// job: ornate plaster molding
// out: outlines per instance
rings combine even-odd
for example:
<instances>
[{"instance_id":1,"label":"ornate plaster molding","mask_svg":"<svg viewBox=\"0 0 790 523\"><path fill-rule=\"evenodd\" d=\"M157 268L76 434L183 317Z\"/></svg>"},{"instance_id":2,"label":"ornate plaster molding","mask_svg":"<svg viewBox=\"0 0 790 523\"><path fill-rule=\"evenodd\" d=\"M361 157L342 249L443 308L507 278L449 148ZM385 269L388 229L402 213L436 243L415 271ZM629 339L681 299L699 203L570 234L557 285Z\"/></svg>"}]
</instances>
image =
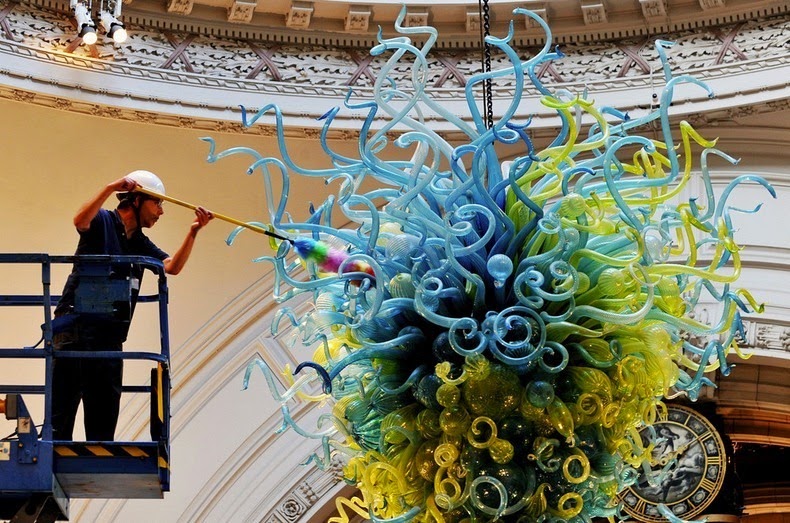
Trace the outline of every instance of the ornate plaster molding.
<instances>
[{"instance_id":1,"label":"ornate plaster molding","mask_svg":"<svg viewBox=\"0 0 790 523\"><path fill-rule=\"evenodd\" d=\"M776 322L758 317L754 317L744 321L744 335L741 339L743 343L743 349L752 350L770 351L784 354L790 360L790 324Z\"/></svg>"},{"instance_id":2,"label":"ornate plaster molding","mask_svg":"<svg viewBox=\"0 0 790 523\"><path fill-rule=\"evenodd\" d=\"M20 44L18 54L81 67L118 69L127 66L159 70L165 80L169 73L188 72L190 68L201 77L211 77L225 82L251 80L343 89L370 87L368 75L354 75L361 67L356 57L346 49L355 45L334 46L297 43L276 45L251 38L219 38L193 33L185 29L165 30L137 26L130 21L130 39L120 47L103 39L92 46L79 46L71 53L63 52L75 37L68 12L39 9L27 4L13 4L5 0L6 8L11 7L4 20L9 30L0 33L6 39ZM717 66L737 67L741 62L760 61L769 62L786 58L790 15L662 35L661 39L673 41L675 45L667 51L674 74L715 75L728 74L728 70L717 70ZM653 46L655 37L617 40L590 44L567 44L560 46L564 57L553 62L555 74L541 74L546 85L566 84L577 85L602 82L624 83L632 88L640 84L660 85L661 65ZM427 82L439 90L463 88L467 77L480 71L479 50L436 50L429 55ZM411 72L397 70L390 73L399 85L408 85ZM534 47L515 41L515 47L526 61L531 55ZM369 62L372 72L378 71L389 57L380 55ZM450 75L438 81L449 59L460 75ZM250 46L270 51L263 68L255 69L262 59ZM508 63L503 55L494 55L493 68ZM513 89L511 78L508 83L497 81L495 88L502 90ZM80 58L99 60L97 65ZM360 52L367 54L368 48L360 47ZM291 9L309 9L300 5ZM175 51L174 42L181 45ZM130 69L121 73L132 74Z\"/></svg>"},{"instance_id":3,"label":"ornate plaster molding","mask_svg":"<svg viewBox=\"0 0 790 523\"><path fill-rule=\"evenodd\" d=\"M371 57L360 51L311 45L280 45L132 28L129 43L117 48L103 43L66 52L74 36L67 14L27 5L0 2L5 14L0 32L0 77L4 97L108 117L226 132L241 132L239 103L253 110L269 102L278 104L291 128L317 129L320 125L315 119L340 102L351 88L362 97L370 96L372 79L382 69L386 57ZM677 41L669 56L676 74L689 73L710 84L718 96L711 101L701 92L677 99L671 111L676 115L689 115L705 123L728 118L740 111L783 110L790 95L790 54L787 49L790 16L786 16L667 36ZM650 109L651 97L663 87L661 65L647 40L628 40L590 45L573 44L563 47L566 57L539 71L542 81L552 88L565 88L575 93L586 89L600 105L611 105L633 114ZM431 96L459 114L466 114L463 90L467 79L479 70L478 52L437 50L429 56L427 75ZM534 115L531 130L557 126L556 116L538 104L539 92L528 88L520 113ZM495 112L503 112L512 96L514 85L497 81L494 88ZM341 112L335 120L335 128L359 129L363 118ZM440 132L454 129L436 115L426 112L426 120ZM410 85L410 69L392 71L400 85ZM506 65L502 56L494 56L494 68ZM266 124L248 132L267 135ZM531 50L520 50L526 60ZM720 112L715 116L707 116L712 109Z\"/></svg>"},{"instance_id":4,"label":"ornate plaster molding","mask_svg":"<svg viewBox=\"0 0 790 523\"><path fill-rule=\"evenodd\" d=\"M0 98L93 116L147 124L200 130L208 133L245 134L267 137L276 137L277 131L273 124L257 124L251 127L244 127L241 123L240 112L233 111L223 112L222 117L216 115L184 116L157 110L144 110L129 108L112 107L101 103L70 99L55 95L0 85ZM758 103L746 106L729 108L725 112L712 115L697 113L682 116L697 128L720 125L730 125L742 117L790 110L790 99L777 102ZM314 121L306 122L299 120L303 125L288 125L284 130L285 137L299 139L318 139L321 134L321 130ZM357 140L360 132L356 129L332 128L326 133L329 140ZM527 131L531 139L550 138L554 135L550 129L538 129L534 128ZM451 142L463 139L459 132L438 130L438 134ZM784 144L774 144L774 148L784 150ZM673 122L682 118L676 116ZM392 135L397 135L398 131L393 131Z\"/></svg>"},{"instance_id":5,"label":"ornate plaster molding","mask_svg":"<svg viewBox=\"0 0 790 523\"><path fill-rule=\"evenodd\" d=\"M290 28L295 29L307 29L310 25L312 14L314 10L313 3L311 2L297 0L292 3L285 20L285 25Z\"/></svg>"},{"instance_id":6,"label":"ornate plaster molding","mask_svg":"<svg viewBox=\"0 0 790 523\"><path fill-rule=\"evenodd\" d=\"M242 23L249 23L252 19L257 2L253 1L254 2L235 0L233 2L227 11L227 18L229 22Z\"/></svg>"},{"instance_id":7,"label":"ornate plaster molding","mask_svg":"<svg viewBox=\"0 0 790 523\"><path fill-rule=\"evenodd\" d=\"M228 23L225 5L211 0L169 0L170 5L176 2L185 6L163 13L161 0L135 0L124 7L125 21L135 25L173 31L188 31L220 37L242 38L283 43L297 42L335 47L348 45L367 48L375 45L378 26L389 36L403 4L386 0L363 2L356 0L267 0L254 7L250 21L243 28ZM685 0L645 0L638 3L631 0L554 0L550 2L495 0L489 3L492 34L506 35L510 20L520 21L521 17L513 14L514 8L538 6L543 16L552 18L552 29L557 43L592 42L650 36L708 26L714 26L787 13L788 5L780 0L732 0L725 2L701 0L699 4ZM406 17L405 24L430 22L443 36L436 46L448 49L479 49L479 33L468 32L468 10L479 10L478 0L413 0L407 3L411 12L421 14L415 18ZM357 7L359 3L369 4L374 22L365 30L358 30L351 39L345 28L348 11ZM516 45L540 45L543 31L528 24L517 24L529 30L516 35ZM64 9L68 3L64 0L32 0L35 5Z\"/></svg>"},{"instance_id":8,"label":"ornate plaster molding","mask_svg":"<svg viewBox=\"0 0 790 523\"><path fill-rule=\"evenodd\" d=\"M307 469L306 473L302 475L301 480L290 488L288 493L281 498L260 520L265 523L293 523L304 520L311 510L326 503L326 498L333 498L337 485L342 484L342 464L338 461L333 461L332 468L326 471L322 471L314 466ZM257 518L259 514L254 514Z\"/></svg>"}]
</instances>

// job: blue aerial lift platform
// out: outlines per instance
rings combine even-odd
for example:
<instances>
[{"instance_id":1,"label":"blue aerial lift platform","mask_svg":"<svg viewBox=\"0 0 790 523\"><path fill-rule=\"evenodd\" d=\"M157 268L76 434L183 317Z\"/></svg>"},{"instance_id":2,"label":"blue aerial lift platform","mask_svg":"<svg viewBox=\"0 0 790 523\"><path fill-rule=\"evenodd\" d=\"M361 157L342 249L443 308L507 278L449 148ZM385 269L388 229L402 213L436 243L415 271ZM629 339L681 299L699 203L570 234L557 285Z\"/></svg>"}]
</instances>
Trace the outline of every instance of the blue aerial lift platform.
<instances>
[{"instance_id":1,"label":"blue aerial lift platform","mask_svg":"<svg viewBox=\"0 0 790 523\"><path fill-rule=\"evenodd\" d=\"M11 366L14 360L29 359L43 360L44 367L41 385L17 385L0 383L0 414L17 423L13 434L0 440L0 520L8 519L13 523L45 523L68 519L70 498L160 498L169 490L170 378L169 364L168 291L163 265L156 259L138 256L54 256L46 254L0 254L0 273L6 264L35 264L41 267L41 294L23 295L0 295L0 307L40 307L43 317L41 338L34 346L18 348L0 346L0 366ZM151 408L150 441L119 442L115 441L53 441L51 421L53 361L58 358L114 358L150 361L152 366L150 385L124 385L123 393L149 394ZM158 275L157 293L138 297L136 303L152 302L158 305L160 346L157 352L79 351L53 350L53 336L59 329L59 320L52 317L52 307L60 299L49 291L53 264L72 264L80 278L75 297L75 313L87 319L124 315L130 321L135 302L131 281L116 268L135 264ZM31 416L24 398L43 395L44 417L39 428Z\"/></svg>"}]
</instances>

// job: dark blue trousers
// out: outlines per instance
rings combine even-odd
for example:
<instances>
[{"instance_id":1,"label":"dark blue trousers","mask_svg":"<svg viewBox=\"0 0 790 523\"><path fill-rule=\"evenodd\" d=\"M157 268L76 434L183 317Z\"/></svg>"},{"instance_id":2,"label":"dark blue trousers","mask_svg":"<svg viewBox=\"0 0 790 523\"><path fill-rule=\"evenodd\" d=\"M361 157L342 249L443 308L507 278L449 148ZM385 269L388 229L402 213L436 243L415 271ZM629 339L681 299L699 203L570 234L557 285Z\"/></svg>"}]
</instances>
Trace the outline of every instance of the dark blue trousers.
<instances>
[{"instance_id":1,"label":"dark blue trousers","mask_svg":"<svg viewBox=\"0 0 790 523\"><path fill-rule=\"evenodd\" d=\"M77 411L81 400L83 404L85 432L87 441L113 441L119 414L122 385L123 363L122 359L70 358L54 358L52 413L53 440L71 440ZM79 351L122 351L122 344L111 335L102 340L97 337L80 335L73 332L66 332L55 335L54 340L56 355L58 350Z\"/></svg>"}]
</instances>

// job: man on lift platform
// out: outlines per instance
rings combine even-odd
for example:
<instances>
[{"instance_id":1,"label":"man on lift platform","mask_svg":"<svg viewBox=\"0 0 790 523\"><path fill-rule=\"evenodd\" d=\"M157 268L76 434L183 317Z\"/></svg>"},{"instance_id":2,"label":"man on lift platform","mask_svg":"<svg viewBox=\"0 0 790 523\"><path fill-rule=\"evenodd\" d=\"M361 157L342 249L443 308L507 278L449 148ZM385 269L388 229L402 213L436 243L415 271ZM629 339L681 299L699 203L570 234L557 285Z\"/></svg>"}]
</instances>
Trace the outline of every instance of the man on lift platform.
<instances>
[{"instance_id":1,"label":"man on lift platform","mask_svg":"<svg viewBox=\"0 0 790 523\"><path fill-rule=\"evenodd\" d=\"M148 256L162 261L167 274L175 275L181 271L190 256L197 234L214 216L201 206L195 209L195 217L183 242L174 255L170 256L155 245L141 230L153 226L163 214L162 200L134 191L139 185L164 195L164 186L157 176L147 171L135 171L109 184L80 207L74 218L74 224L80 236L75 255L127 255ZM78 403L83 400L86 441L113 441L119 414L123 363L121 359L71 358L55 358L54 363L52 413L53 440L71 440ZM53 345L56 350L83 351L121 351L136 302L143 271L138 265L116 264L105 276L129 285L126 298L115 302L110 313L81 314L80 296L90 292L87 282L80 293L80 271L76 265L68 279L55 312ZM113 212L101 207L112 193L116 193L120 203Z\"/></svg>"}]
</instances>

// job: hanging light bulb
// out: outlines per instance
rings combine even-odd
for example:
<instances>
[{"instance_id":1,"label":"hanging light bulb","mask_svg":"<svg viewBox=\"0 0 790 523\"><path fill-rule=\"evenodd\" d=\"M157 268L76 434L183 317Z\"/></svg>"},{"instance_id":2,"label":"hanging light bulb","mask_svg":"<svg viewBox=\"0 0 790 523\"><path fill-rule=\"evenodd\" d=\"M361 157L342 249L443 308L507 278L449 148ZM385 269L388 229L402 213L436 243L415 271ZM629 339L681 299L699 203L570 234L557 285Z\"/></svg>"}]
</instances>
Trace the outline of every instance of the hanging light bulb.
<instances>
[{"instance_id":1,"label":"hanging light bulb","mask_svg":"<svg viewBox=\"0 0 790 523\"><path fill-rule=\"evenodd\" d=\"M124 24L117 19L114 15L107 11L102 10L100 14L100 22L108 37L112 38L114 42L121 44L126 41L128 37L128 33L125 29Z\"/></svg>"},{"instance_id":2,"label":"hanging light bulb","mask_svg":"<svg viewBox=\"0 0 790 523\"><path fill-rule=\"evenodd\" d=\"M71 5L73 9L78 29L78 35L86 45L90 45L95 44L97 40L96 28L95 24L91 18L88 5L82 2L77 1L73 1Z\"/></svg>"},{"instance_id":3,"label":"hanging light bulb","mask_svg":"<svg viewBox=\"0 0 790 523\"><path fill-rule=\"evenodd\" d=\"M128 34L123 24L119 19L121 16L122 0L101 0L100 9L100 22L107 36L113 39L114 42L119 44L124 42L128 39Z\"/></svg>"},{"instance_id":4,"label":"hanging light bulb","mask_svg":"<svg viewBox=\"0 0 790 523\"><path fill-rule=\"evenodd\" d=\"M83 32L81 32L83 42L87 45L92 45L96 43L98 36L93 27L86 27Z\"/></svg>"}]
</instances>

